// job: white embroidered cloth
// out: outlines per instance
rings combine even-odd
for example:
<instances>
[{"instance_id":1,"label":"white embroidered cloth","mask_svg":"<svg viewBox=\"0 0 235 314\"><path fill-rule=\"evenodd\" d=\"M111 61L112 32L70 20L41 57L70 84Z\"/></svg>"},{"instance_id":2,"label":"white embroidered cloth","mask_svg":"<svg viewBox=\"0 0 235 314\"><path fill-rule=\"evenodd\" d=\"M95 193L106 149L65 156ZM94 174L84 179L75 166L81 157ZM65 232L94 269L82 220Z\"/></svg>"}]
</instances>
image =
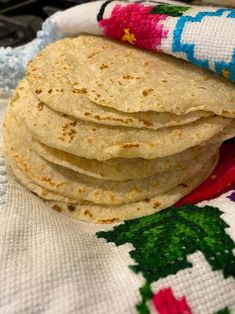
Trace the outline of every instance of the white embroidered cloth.
<instances>
[{"instance_id":1,"label":"white embroidered cloth","mask_svg":"<svg viewBox=\"0 0 235 314\"><path fill-rule=\"evenodd\" d=\"M142 274L136 274L127 266L135 263L128 254L133 245L127 244L117 247L112 243L108 243L103 239L97 238L96 232L102 230L111 230L112 226L90 224L73 220L48 208L44 202L21 186L10 172L6 173L4 159L1 155L0 162L0 313L9 314L37 314L41 313L54 314L88 314L92 313L101 314L126 314L136 313L136 306L140 301L139 288L145 283ZM221 271L213 271L201 252L196 252L187 258L193 263L193 267L182 270L175 274L163 278L152 284L152 290L156 292L164 287L171 287L176 297L186 296L188 304L194 314L211 314L216 313L227 306L231 313L235 313L235 279L231 277L224 279ZM219 207L224 214L223 219L231 226L226 231L235 242L235 204L224 195L217 199L204 203ZM1 100L0 105L1 123L6 102ZM151 312L156 313L150 301L148 305Z\"/></svg>"},{"instance_id":2,"label":"white embroidered cloth","mask_svg":"<svg viewBox=\"0 0 235 314\"><path fill-rule=\"evenodd\" d=\"M58 12L45 21L42 26L42 30L37 34L37 38L31 42L16 49L0 47L0 91L15 87L24 74L27 63L42 49L50 43L66 36L77 36L83 32L108 37L145 49L169 54L187 61L205 69L213 71L231 81L235 82L235 9L204 6L194 6L187 3L169 0L118 1L102 0L87 3L73 7L62 12ZM224 5L228 5L227 0Z\"/></svg>"}]
</instances>

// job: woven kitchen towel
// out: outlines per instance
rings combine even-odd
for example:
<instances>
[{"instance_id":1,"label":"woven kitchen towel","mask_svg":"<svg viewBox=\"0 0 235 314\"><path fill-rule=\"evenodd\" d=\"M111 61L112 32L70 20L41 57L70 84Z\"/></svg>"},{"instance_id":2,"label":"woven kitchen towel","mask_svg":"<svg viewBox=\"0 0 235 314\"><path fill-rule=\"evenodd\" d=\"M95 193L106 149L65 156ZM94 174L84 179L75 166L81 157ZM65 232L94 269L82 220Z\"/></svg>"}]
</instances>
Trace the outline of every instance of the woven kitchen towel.
<instances>
[{"instance_id":1,"label":"woven kitchen towel","mask_svg":"<svg viewBox=\"0 0 235 314\"><path fill-rule=\"evenodd\" d=\"M180 0L183 2L192 4L201 5L207 5L222 6L235 7L235 0Z\"/></svg>"},{"instance_id":2,"label":"woven kitchen towel","mask_svg":"<svg viewBox=\"0 0 235 314\"><path fill-rule=\"evenodd\" d=\"M191 314L235 313L235 192L231 191L211 201L205 201L198 206L187 205L183 207L166 209L157 214L116 225L96 225L73 220L49 208L43 201L20 185L6 166L2 155L0 162L0 313L9 314L37 314L41 313L54 314L127 314L131 313ZM1 122L6 102L0 101Z\"/></svg>"},{"instance_id":3,"label":"woven kitchen towel","mask_svg":"<svg viewBox=\"0 0 235 314\"><path fill-rule=\"evenodd\" d=\"M184 59L200 67L211 70L231 81L235 81L235 9L229 8L207 7L192 6L188 4L168 0L144 2L146 1L127 2L109 1L98 1L76 6L63 12L58 12L46 21L43 25L42 31L38 33L38 38L31 43L15 50L10 48L0 48L0 89L13 88L23 76L27 62L40 50L54 40L67 36L76 36L83 32L93 34L106 36L145 49L168 54Z\"/></svg>"}]
</instances>

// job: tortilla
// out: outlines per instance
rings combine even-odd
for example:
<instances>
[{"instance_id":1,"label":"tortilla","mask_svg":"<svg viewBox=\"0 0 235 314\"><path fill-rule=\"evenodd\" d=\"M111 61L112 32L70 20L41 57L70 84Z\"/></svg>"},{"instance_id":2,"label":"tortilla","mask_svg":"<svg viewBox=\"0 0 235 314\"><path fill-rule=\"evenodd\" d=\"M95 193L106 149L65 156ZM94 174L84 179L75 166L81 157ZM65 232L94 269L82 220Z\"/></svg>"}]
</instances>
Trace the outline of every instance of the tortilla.
<instances>
[{"instance_id":1,"label":"tortilla","mask_svg":"<svg viewBox=\"0 0 235 314\"><path fill-rule=\"evenodd\" d=\"M52 98L50 93L38 92L44 89L35 89L33 84L30 89L40 101L46 103L51 109L68 115L81 120L101 124L115 126L133 127L138 128L159 129L164 127L168 127L186 124L197 120L203 117L208 117L214 114L204 111L197 111L184 115L179 116L171 113L164 112L158 113L151 111L147 112L127 113L121 112L111 108L100 106L89 100L89 99L84 93L80 93L78 98L76 96L76 102L71 102L69 97L73 96L75 90L70 87L65 88L61 88L60 92L65 94L62 98L58 95ZM61 82L62 86L66 85ZM69 100L65 100L67 96Z\"/></svg>"},{"instance_id":2,"label":"tortilla","mask_svg":"<svg viewBox=\"0 0 235 314\"><path fill-rule=\"evenodd\" d=\"M44 199L48 200L48 204L55 210L64 214L72 218L95 223L113 223L125 220L133 219L152 214L170 206L174 204L183 197L192 191L211 174L218 160L218 155L215 156L203 166L196 176L192 177L190 180L183 182L172 190L168 191L162 195L136 202L128 204L116 206L110 206L87 204L77 204L72 200L66 199L66 202L61 201L64 197L54 192L48 191L37 184L13 163L11 166L15 175L24 186Z\"/></svg>"},{"instance_id":3,"label":"tortilla","mask_svg":"<svg viewBox=\"0 0 235 314\"><path fill-rule=\"evenodd\" d=\"M58 103L76 107L82 94L97 104L128 113L149 111L168 112L175 114L187 114L191 112L200 110L212 112L218 115L235 118L234 106L235 100L235 93L234 84L219 77L214 73L206 71L185 61L169 56L149 52L104 38L88 35L82 35L76 38L60 40L50 45L31 61L27 68L26 76L35 94L43 101L55 109Z\"/></svg>"},{"instance_id":4,"label":"tortilla","mask_svg":"<svg viewBox=\"0 0 235 314\"><path fill-rule=\"evenodd\" d=\"M105 161L98 161L94 159L89 159L78 157L76 156L46 145L34 139L32 143L33 148L37 154L48 161L58 165L60 165L75 171L95 178L116 181L123 181L146 178L153 175L171 170L173 171L176 168L187 169L192 164L199 162L200 156L206 154L208 150L215 150L215 147L219 147L220 143L216 142L214 145L196 146L178 154L172 155L168 157L158 158L151 160L147 160L139 158L133 159L112 159Z\"/></svg>"},{"instance_id":5,"label":"tortilla","mask_svg":"<svg viewBox=\"0 0 235 314\"><path fill-rule=\"evenodd\" d=\"M154 130L104 126L81 121L58 113L52 110L44 104L40 103L30 91L27 84L24 80L18 87L15 95L10 104L13 113L20 123L25 123L34 137L44 144L75 155L89 159L106 160L113 158L138 158L151 159L169 156L178 153L207 141L220 132L231 123L231 119L215 116L204 118L189 124L182 126Z\"/></svg>"},{"instance_id":6,"label":"tortilla","mask_svg":"<svg viewBox=\"0 0 235 314\"><path fill-rule=\"evenodd\" d=\"M87 201L99 204L115 205L134 202L146 198L152 197L156 195L160 195L196 174L200 170L202 165L215 154L216 149L198 157L196 163L185 169L179 168L152 176L141 180L133 180L122 182L95 179L78 173L71 170L46 161L34 152L32 148L32 137L23 124L18 124L16 120L11 113L11 108L10 106L4 124L4 140L7 153L13 161L24 173L32 178L40 186L53 192L59 193L64 196L71 198L79 202Z\"/></svg>"}]
</instances>

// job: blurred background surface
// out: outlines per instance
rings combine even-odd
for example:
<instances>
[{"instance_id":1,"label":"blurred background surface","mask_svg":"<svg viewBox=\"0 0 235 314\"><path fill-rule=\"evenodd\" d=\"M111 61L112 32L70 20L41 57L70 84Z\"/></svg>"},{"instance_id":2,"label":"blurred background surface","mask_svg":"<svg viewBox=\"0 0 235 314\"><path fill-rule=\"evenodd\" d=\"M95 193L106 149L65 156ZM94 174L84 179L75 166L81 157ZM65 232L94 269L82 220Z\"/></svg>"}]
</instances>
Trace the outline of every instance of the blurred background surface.
<instances>
[{"instance_id":1,"label":"blurred background surface","mask_svg":"<svg viewBox=\"0 0 235 314\"><path fill-rule=\"evenodd\" d=\"M59 10L62 10L73 6L79 4L89 2L92 0L0 0L0 47L5 47L9 46L14 47L19 46L28 42L35 38L37 30L40 30L42 22L49 16Z\"/></svg>"}]
</instances>

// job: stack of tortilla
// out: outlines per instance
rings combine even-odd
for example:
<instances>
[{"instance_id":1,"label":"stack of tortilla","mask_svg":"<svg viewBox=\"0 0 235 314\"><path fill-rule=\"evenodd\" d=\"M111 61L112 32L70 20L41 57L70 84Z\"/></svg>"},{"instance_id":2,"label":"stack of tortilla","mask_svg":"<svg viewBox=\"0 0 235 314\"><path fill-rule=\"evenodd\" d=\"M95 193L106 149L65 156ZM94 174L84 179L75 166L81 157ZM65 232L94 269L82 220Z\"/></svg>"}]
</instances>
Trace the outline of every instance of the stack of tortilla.
<instances>
[{"instance_id":1,"label":"stack of tortilla","mask_svg":"<svg viewBox=\"0 0 235 314\"><path fill-rule=\"evenodd\" d=\"M77 38L60 40L48 46L28 64L26 77L18 86L14 96L10 102L4 124L4 135L6 156L17 178L29 189L47 201L55 209L75 218L100 223L106 223L135 218L153 213L172 205L199 185L211 174L218 160L219 148L223 141L235 135L235 90L233 84L183 61L171 57L158 55L95 36L82 35Z\"/></svg>"}]
</instances>

